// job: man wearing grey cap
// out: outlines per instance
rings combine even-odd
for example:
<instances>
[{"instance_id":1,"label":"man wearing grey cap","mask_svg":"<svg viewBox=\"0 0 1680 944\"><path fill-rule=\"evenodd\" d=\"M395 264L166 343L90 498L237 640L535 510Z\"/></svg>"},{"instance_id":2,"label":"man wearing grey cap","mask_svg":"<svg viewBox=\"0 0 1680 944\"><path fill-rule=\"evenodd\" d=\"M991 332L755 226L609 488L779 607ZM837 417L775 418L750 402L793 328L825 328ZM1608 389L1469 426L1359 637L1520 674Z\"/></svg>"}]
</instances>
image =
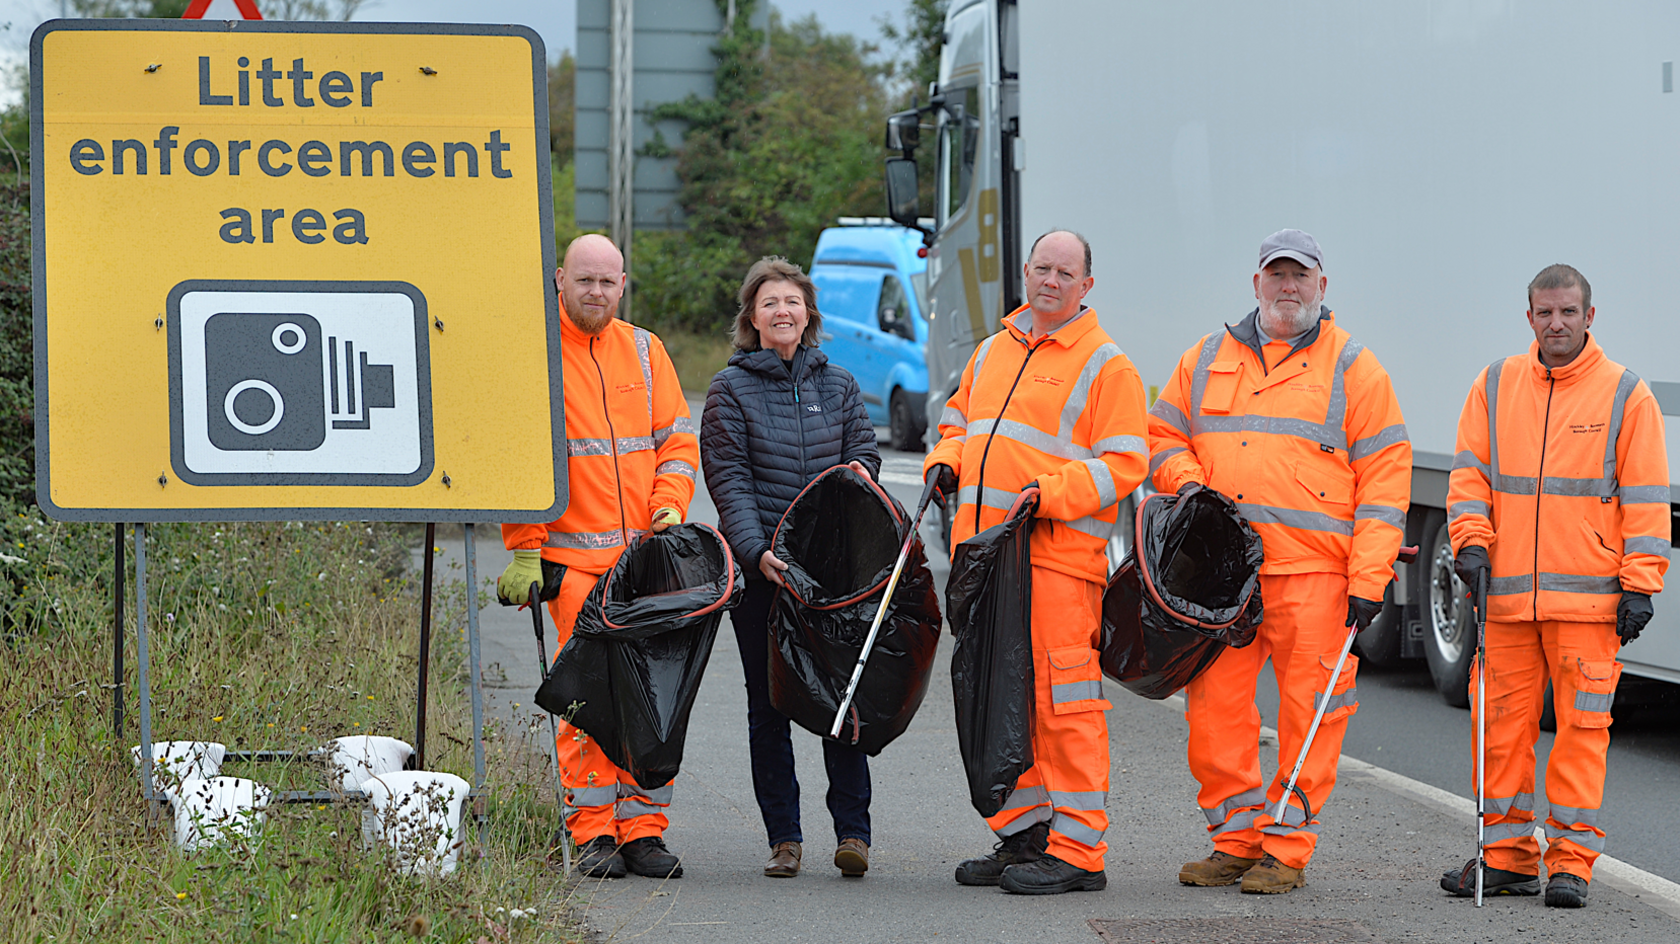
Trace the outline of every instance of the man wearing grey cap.
<instances>
[{"instance_id":1,"label":"man wearing grey cap","mask_svg":"<svg viewBox=\"0 0 1680 944\"><path fill-rule=\"evenodd\" d=\"M1253 645L1226 650L1187 687L1188 758L1215 850L1208 858L1183 865L1178 880L1197 887L1241 883L1245 893L1283 893L1305 884L1303 872L1318 842L1318 815L1332 791L1347 719L1357 710L1356 657L1350 656L1327 699L1326 710L1279 823L1274 817L1350 627L1365 628L1378 613L1403 534L1410 489L1411 448L1390 380L1375 356L1341 328L1322 301L1327 282L1317 241L1304 231L1285 229L1265 238L1252 284L1259 306L1238 322L1207 336L1186 352L1149 413L1150 470L1156 488L1167 493L1210 487L1230 498L1263 538L1261 589L1265 615ZM1279 685L1279 768L1267 786L1257 755L1261 717L1254 701L1258 672L1270 657Z\"/></svg>"}]
</instances>

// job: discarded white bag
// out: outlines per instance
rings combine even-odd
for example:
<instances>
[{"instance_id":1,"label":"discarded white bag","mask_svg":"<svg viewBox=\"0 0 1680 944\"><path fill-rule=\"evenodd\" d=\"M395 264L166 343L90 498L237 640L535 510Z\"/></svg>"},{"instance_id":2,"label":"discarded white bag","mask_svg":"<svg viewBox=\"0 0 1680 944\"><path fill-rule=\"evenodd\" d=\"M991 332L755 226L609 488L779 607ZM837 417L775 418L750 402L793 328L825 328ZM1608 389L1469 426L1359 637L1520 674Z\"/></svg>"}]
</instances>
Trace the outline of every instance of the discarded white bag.
<instances>
[{"instance_id":1,"label":"discarded white bag","mask_svg":"<svg viewBox=\"0 0 1680 944\"><path fill-rule=\"evenodd\" d=\"M154 788L167 796L174 796L182 782L193 779L209 779L217 777L227 749L221 742L181 741L153 742L152 746L154 762L153 775ZM132 759L139 770L143 760L141 745L135 745L131 750Z\"/></svg>"},{"instance_id":2,"label":"discarded white bag","mask_svg":"<svg viewBox=\"0 0 1680 944\"><path fill-rule=\"evenodd\" d=\"M368 778L360 787L369 795L369 816L364 817L364 838L370 847L383 846L390 850L395 868L401 874L439 876L449 875L455 870L459 851L466 838L460 828L462 808L470 789L466 780L452 774L426 771L401 771Z\"/></svg>"},{"instance_id":3,"label":"discarded white bag","mask_svg":"<svg viewBox=\"0 0 1680 944\"><path fill-rule=\"evenodd\" d=\"M177 846L188 853L225 843L235 837L255 837L262 826L271 792L269 788L248 779L229 777L214 777L203 779L192 778L182 781L171 801L175 816L175 838Z\"/></svg>"},{"instance_id":4,"label":"discarded white bag","mask_svg":"<svg viewBox=\"0 0 1680 944\"><path fill-rule=\"evenodd\" d=\"M329 788L343 792L359 790L365 780L371 777L401 771L415 752L413 747L400 739L385 736L362 735L341 737L329 742L330 756L327 773Z\"/></svg>"}]
</instances>

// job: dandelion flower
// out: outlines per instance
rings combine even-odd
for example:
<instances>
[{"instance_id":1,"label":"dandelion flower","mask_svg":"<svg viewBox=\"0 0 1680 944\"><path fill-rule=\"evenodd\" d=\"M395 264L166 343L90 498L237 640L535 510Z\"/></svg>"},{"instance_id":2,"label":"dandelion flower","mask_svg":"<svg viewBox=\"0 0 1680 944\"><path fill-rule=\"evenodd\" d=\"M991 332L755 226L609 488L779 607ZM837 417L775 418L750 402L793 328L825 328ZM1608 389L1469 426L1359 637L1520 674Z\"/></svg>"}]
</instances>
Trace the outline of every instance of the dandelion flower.
<instances>
[{"instance_id":1,"label":"dandelion flower","mask_svg":"<svg viewBox=\"0 0 1680 944\"><path fill-rule=\"evenodd\" d=\"M177 900L183 900L187 897L187 893L185 891L181 891L176 893Z\"/></svg>"},{"instance_id":2,"label":"dandelion flower","mask_svg":"<svg viewBox=\"0 0 1680 944\"><path fill-rule=\"evenodd\" d=\"M212 718L213 722L221 722L224 720L224 716L218 715Z\"/></svg>"}]
</instances>

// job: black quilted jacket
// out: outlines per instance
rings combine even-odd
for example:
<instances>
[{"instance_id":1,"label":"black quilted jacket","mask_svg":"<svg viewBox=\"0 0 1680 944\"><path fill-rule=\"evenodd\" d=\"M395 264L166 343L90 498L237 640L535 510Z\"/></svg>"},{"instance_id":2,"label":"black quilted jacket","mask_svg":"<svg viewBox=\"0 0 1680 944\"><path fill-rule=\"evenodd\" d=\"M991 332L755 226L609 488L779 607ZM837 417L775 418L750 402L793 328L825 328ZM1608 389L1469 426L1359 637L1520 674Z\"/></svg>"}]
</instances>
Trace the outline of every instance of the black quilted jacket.
<instances>
[{"instance_id":1,"label":"black quilted jacket","mask_svg":"<svg viewBox=\"0 0 1680 944\"><path fill-rule=\"evenodd\" d=\"M845 369L829 364L824 352L802 346L796 352L792 377L775 350L737 351L711 383L701 423L700 440L704 480L719 514L719 526L745 572L756 579L760 573L758 564L784 511L811 480L829 467L858 459L876 477L881 464L875 433L855 379Z\"/></svg>"}]
</instances>

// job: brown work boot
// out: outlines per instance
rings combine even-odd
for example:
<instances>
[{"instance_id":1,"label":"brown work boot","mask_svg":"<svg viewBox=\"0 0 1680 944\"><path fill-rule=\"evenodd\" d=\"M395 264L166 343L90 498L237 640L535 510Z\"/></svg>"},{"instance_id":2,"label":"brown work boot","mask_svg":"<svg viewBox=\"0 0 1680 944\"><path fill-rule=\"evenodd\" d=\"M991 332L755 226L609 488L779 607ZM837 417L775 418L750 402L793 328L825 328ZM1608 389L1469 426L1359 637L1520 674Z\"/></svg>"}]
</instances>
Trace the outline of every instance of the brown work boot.
<instances>
[{"instance_id":1,"label":"brown work boot","mask_svg":"<svg viewBox=\"0 0 1680 944\"><path fill-rule=\"evenodd\" d=\"M779 878L793 878L799 873L802 856L802 846L800 842L786 841L775 845L770 858L763 871L764 876Z\"/></svg>"},{"instance_id":2,"label":"brown work boot","mask_svg":"<svg viewBox=\"0 0 1680 944\"><path fill-rule=\"evenodd\" d=\"M1295 869L1281 863L1268 853L1262 860L1245 874L1242 881L1241 891L1246 894L1282 894L1305 885L1304 869Z\"/></svg>"},{"instance_id":3,"label":"brown work boot","mask_svg":"<svg viewBox=\"0 0 1680 944\"><path fill-rule=\"evenodd\" d=\"M861 877L868 871L868 846L862 839L849 837L839 843L833 858L835 866L840 869L844 877Z\"/></svg>"},{"instance_id":4,"label":"brown work boot","mask_svg":"<svg viewBox=\"0 0 1680 944\"><path fill-rule=\"evenodd\" d=\"M1260 860L1238 857L1222 851L1216 851L1206 859L1184 864L1177 878L1181 884L1206 887L1228 886L1241 880Z\"/></svg>"}]
</instances>

